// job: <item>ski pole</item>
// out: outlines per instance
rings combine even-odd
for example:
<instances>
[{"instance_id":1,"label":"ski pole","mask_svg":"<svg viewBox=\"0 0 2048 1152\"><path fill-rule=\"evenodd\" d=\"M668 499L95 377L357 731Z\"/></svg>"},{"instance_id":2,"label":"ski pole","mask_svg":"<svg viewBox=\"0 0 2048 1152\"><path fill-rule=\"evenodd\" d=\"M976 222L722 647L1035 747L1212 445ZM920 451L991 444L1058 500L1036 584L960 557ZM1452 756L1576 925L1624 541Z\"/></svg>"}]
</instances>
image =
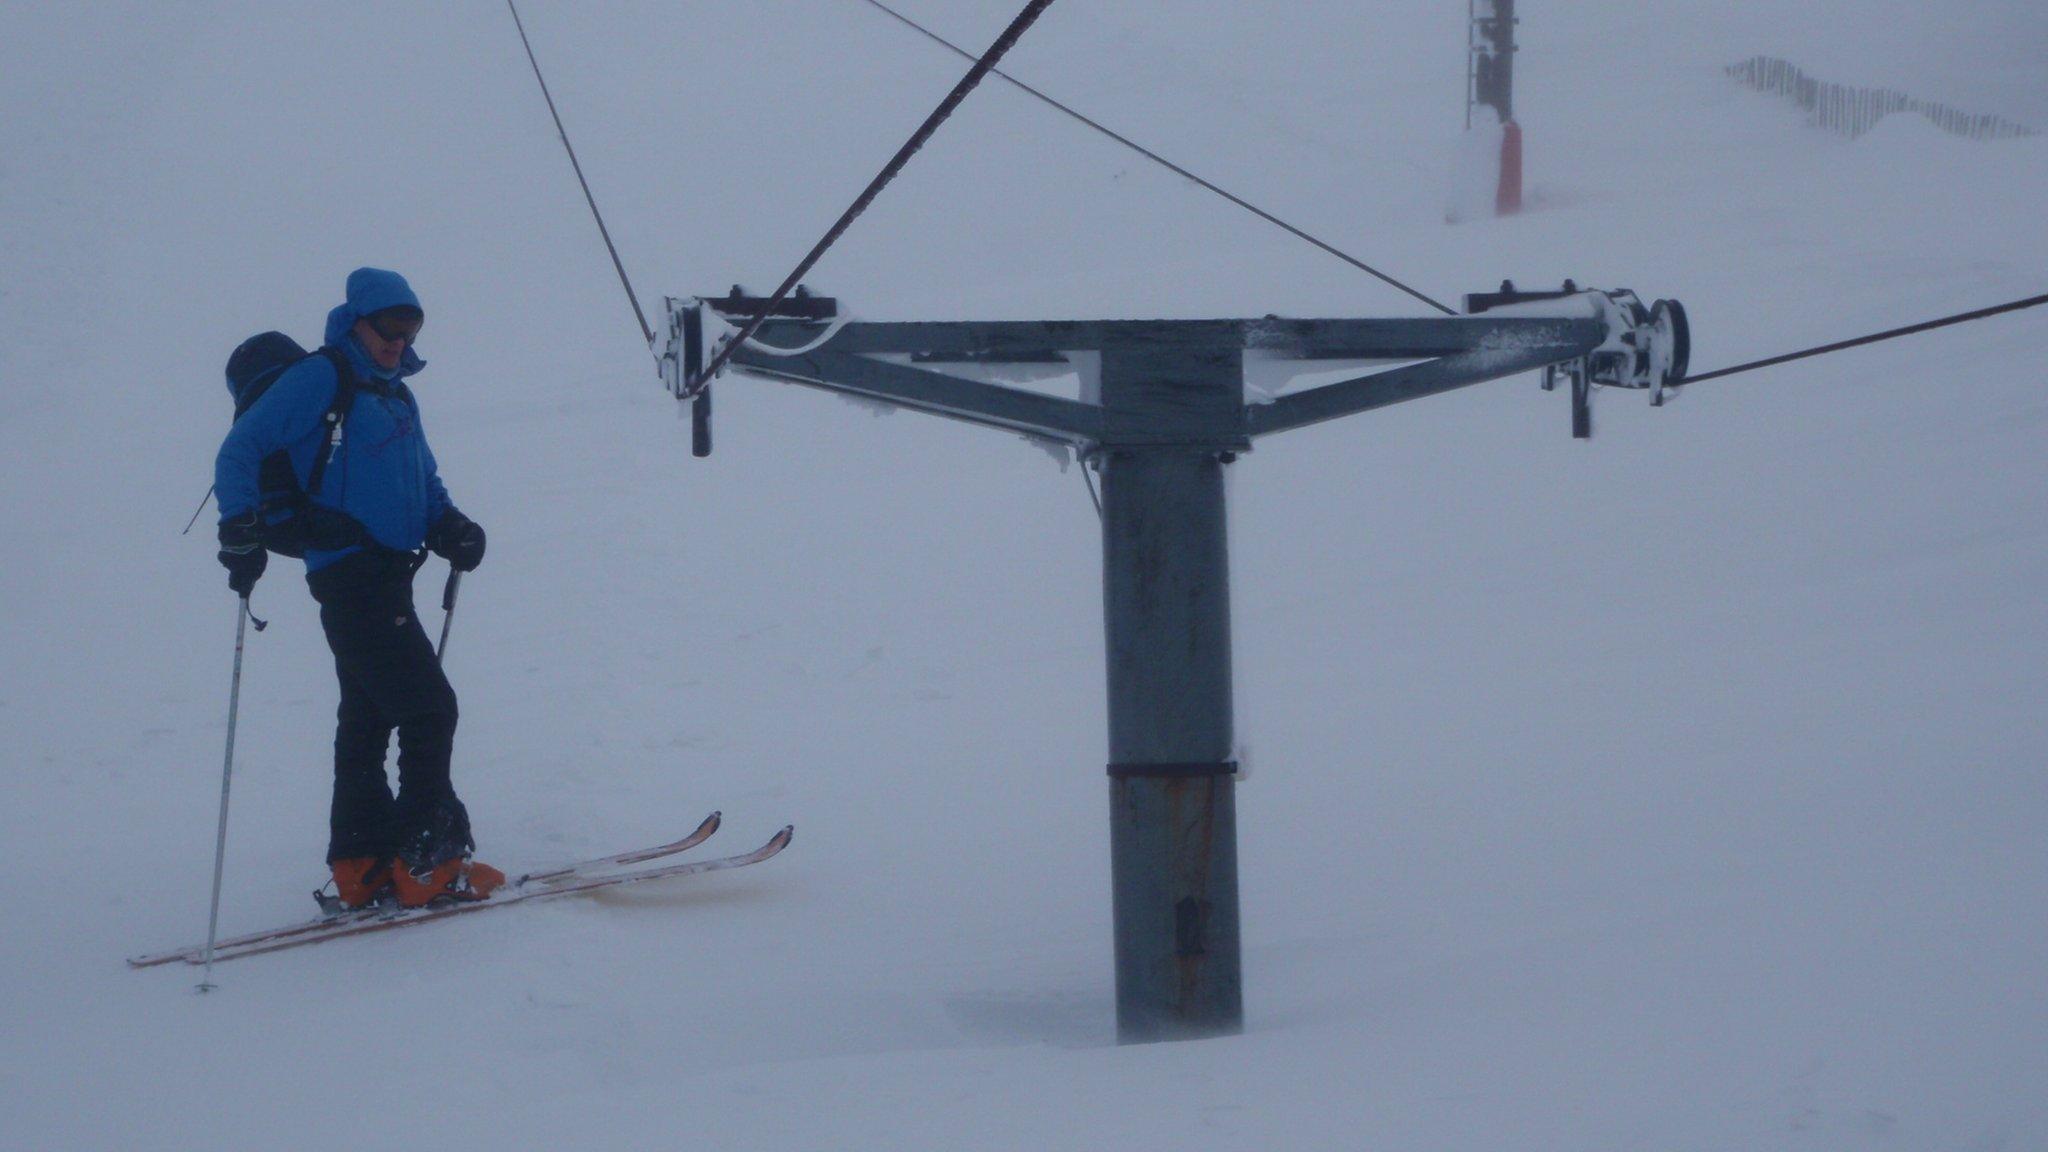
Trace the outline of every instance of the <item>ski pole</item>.
<instances>
[{"instance_id":1,"label":"ski pole","mask_svg":"<svg viewBox=\"0 0 2048 1152\"><path fill-rule=\"evenodd\" d=\"M444 614L444 622L436 652L437 662L443 662L462 575L462 571L452 568L445 586L442 603Z\"/></svg>"},{"instance_id":2,"label":"ski pole","mask_svg":"<svg viewBox=\"0 0 2048 1152\"><path fill-rule=\"evenodd\" d=\"M219 814L208 933L205 955L205 973L197 989L203 993L215 990L211 975L222 884L232 770L239 701L239 693L247 623L252 617L248 597L245 593L238 600L236 639Z\"/></svg>"}]
</instances>

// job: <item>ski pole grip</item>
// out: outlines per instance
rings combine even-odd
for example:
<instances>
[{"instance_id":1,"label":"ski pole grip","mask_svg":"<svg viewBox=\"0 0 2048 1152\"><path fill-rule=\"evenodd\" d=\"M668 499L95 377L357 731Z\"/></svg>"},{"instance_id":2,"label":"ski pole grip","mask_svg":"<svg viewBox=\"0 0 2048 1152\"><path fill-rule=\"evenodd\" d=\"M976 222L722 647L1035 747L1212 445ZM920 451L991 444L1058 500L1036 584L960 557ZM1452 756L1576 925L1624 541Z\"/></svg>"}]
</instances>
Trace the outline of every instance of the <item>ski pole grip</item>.
<instances>
[{"instance_id":1,"label":"ski pole grip","mask_svg":"<svg viewBox=\"0 0 2048 1152\"><path fill-rule=\"evenodd\" d=\"M442 608L444 612L452 612L455 605L462 572L451 568L448 578L444 586L442 601Z\"/></svg>"}]
</instances>

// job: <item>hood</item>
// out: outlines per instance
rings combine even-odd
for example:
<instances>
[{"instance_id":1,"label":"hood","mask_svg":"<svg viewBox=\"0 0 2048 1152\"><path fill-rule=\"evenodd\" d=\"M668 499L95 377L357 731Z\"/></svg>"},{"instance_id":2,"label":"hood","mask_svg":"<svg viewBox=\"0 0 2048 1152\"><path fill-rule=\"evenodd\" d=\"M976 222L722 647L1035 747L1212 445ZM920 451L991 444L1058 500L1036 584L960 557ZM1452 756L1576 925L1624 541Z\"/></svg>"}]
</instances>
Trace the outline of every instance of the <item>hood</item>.
<instances>
[{"instance_id":1,"label":"hood","mask_svg":"<svg viewBox=\"0 0 2048 1152\"><path fill-rule=\"evenodd\" d=\"M355 270L347 277L345 302L329 312L323 342L346 350L366 377L375 376L374 366L350 332L358 319L384 309L404 305L420 308L418 299L403 276L395 271L364 267ZM408 345L392 378L403 378L421 370L426 365L412 346Z\"/></svg>"}]
</instances>

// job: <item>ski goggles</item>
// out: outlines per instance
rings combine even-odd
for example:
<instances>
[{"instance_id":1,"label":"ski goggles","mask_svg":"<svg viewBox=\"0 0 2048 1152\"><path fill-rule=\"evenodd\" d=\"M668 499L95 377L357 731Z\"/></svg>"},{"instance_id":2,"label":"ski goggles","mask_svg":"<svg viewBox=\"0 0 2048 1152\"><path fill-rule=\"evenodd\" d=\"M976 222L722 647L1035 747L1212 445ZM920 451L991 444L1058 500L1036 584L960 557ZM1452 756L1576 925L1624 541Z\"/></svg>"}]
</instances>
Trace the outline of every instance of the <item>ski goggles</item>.
<instances>
[{"instance_id":1,"label":"ski goggles","mask_svg":"<svg viewBox=\"0 0 2048 1152\"><path fill-rule=\"evenodd\" d=\"M418 315L395 315L386 310L364 318L380 339L389 342L400 342L410 345L415 341L423 325L423 317Z\"/></svg>"}]
</instances>

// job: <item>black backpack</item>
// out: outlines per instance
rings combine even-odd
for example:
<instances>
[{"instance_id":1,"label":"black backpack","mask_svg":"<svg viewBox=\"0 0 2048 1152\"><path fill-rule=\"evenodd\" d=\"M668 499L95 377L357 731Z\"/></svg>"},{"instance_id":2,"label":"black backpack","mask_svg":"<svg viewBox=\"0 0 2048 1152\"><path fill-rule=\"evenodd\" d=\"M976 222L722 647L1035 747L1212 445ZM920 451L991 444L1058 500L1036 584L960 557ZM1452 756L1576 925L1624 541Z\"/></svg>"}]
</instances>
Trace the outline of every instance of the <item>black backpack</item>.
<instances>
[{"instance_id":1,"label":"black backpack","mask_svg":"<svg viewBox=\"0 0 2048 1152\"><path fill-rule=\"evenodd\" d=\"M235 402L234 418L239 420L286 370L313 356L325 356L333 364L337 379L336 395L322 419L328 430L326 447L315 456L306 485L301 487L286 450L280 449L264 459L260 464L258 516L263 525L263 544L268 551L288 557L301 558L307 549L338 550L360 541L364 534L361 525L343 513L313 503L309 494L320 490L329 460L338 453L346 421L359 382L344 353L331 346L308 352L282 332L269 331L250 337L234 350L226 365L226 381Z\"/></svg>"}]
</instances>

